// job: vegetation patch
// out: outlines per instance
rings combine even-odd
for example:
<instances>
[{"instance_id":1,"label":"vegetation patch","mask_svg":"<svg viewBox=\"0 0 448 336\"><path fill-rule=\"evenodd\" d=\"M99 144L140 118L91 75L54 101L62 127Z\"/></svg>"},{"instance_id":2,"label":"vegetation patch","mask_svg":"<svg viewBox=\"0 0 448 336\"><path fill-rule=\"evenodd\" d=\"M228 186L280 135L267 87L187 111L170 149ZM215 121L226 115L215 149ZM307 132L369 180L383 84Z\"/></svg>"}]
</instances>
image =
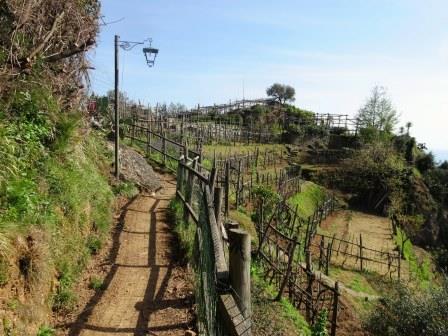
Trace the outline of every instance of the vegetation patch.
<instances>
[{"instance_id":1,"label":"vegetation patch","mask_svg":"<svg viewBox=\"0 0 448 336\"><path fill-rule=\"evenodd\" d=\"M179 241L181 250L184 252L185 262L191 262L193 259L194 243L195 239L196 227L193 223L186 223L183 218L183 213L184 209L181 201L175 198L170 201L169 207L169 215L170 221L174 227L174 231L176 234Z\"/></svg>"},{"instance_id":2,"label":"vegetation patch","mask_svg":"<svg viewBox=\"0 0 448 336\"><path fill-rule=\"evenodd\" d=\"M371 314L366 321L366 327L373 335L384 336L440 336L448 334L448 320L445 315L448 310L448 285L446 280L442 287L434 288L418 292L409 288L398 286L395 294L392 293L380 301L372 310Z\"/></svg>"},{"instance_id":3,"label":"vegetation patch","mask_svg":"<svg viewBox=\"0 0 448 336\"><path fill-rule=\"evenodd\" d=\"M252 330L253 334L262 336L275 335L291 336L295 335L306 336L311 336L310 328L304 318L290 302L284 298L277 302L272 300L276 295L274 288L263 279L262 271L259 265L253 263L251 269L252 291L253 328Z\"/></svg>"},{"instance_id":4,"label":"vegetation patch","mask_svg":"<svg viewBox=\"0 0 448 336\"><path fill-rule=\"evenodd\" d=\"M251 218L246 212L243 208L238 210L230 210L229 217L233 220L239 223L242 229L243 229L251 235L252 243L257 242L257 234L255 226Z\"/></svg>"},{"instance_id":5,"label":"vegetation patch","mask_svg":"<svg viewBox=\"0 0 448 336\"><path fill-rule=\"evenodd\" d=\"M320 204L324 202L326 197L326 192L324 188L314 183L309 181L305 181L302 186L301 192L297 193L288 200L289 204L294 207L298 206L298 212L300 217L304 219L308 219L316 211Z\"/></svg>"},{"instance_id":6,"label":"vegetation patch","mask_svg":"<svg viewBox=\"0 0 448 336\"><path fill-rule=\"evenodd\" d=\"M102 290L106 287L105 286L103 279L99 278L95 276L92 276L89 283L89 288L95 290L95 291Z\"/></svg>"},{"instance_id":7,"label":"vegetation patch","mask_svg":"<svg viewBox=\"0 0 448 336\"><path fill-rule=\"evenodd\" d=\"M403 230L397 227L397 235L395 236L396 244L400 249L403 257L408 264L409 268L410 275L417 283L420 287L424 288L428 288L434 279L434 275L432 271L432 262L430 257L426 256L419 258L416 254L412 243Z\"/></svg>"}]
</instances>

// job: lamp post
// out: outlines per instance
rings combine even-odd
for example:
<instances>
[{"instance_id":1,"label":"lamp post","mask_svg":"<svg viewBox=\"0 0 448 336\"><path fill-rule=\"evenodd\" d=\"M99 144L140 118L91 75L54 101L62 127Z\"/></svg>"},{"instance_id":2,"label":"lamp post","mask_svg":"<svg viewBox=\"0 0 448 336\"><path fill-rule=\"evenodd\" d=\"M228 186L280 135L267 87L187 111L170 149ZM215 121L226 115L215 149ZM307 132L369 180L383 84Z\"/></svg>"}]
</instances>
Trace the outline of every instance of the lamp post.
<instances>
[{"instance_id":1,"label":"lamp post","mask_svg":"<svg viewBox=\"0 0 448 336\"><path fill-rule=\"evenodd\" d=\"M142 45L146 43L144 42L149 42L149 47L143 48L143 52L145 56L146 62L149 67L153 67L159 50L151 47L152 39L148 39L141 42L121 41L119 36L115 35L114 43L115 49L115 77L114 100L114 113L115 121L114 125L115 137L114 151L115 157L115 170L114 174L117 179L119 179L120 170L119 149L119 136L120 120L118 107L119 105L119 47L126 51L133 49L137 45Z\"/></svg>"}]
</instances>

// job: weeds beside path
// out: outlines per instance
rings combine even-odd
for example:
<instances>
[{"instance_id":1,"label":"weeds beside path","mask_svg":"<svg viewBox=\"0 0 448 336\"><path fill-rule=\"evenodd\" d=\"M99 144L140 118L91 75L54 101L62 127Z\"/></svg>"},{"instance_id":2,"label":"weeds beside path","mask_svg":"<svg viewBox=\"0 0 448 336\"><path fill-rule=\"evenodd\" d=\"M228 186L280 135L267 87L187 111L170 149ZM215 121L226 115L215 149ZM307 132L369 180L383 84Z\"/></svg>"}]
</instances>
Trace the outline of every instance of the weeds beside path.
<instances>
[{"instance_id":1,"label":"weeds beside path","mask_svg":"<svg viewBox=\"0 0 448 336\"><path fill-rule=\"evenodd\" d=\"M68 328L65 334L86 336L119 334L124 335L184 335L191 321L191 310L193 295L185 270L176 264L176 248L173 244L175 239L167 220L168 205L175 193L175 180L166 174L162 179L162 188L154 195L140 194L125 207L122 214L123 225L115 244L115 253L111 253L111 268L104 281L103 290L98 290L72 324Z\"/></svg>"}]
</instances>

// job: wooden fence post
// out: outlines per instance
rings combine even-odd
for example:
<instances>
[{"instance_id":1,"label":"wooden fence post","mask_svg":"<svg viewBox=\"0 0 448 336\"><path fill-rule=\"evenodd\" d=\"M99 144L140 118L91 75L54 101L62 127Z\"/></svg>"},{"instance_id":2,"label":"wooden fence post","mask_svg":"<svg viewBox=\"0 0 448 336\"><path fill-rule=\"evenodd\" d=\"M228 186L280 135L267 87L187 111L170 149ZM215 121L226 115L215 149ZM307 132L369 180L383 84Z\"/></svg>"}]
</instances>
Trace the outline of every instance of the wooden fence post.
<instances>
[{"instance_id":1,"label":"wooden fence post","mask_svg":"<svg viewBox=\"0 0 448 336\"><path fill-rule=\"evenodd\" d=\"M258 167L259 153L259 147L256 147L255 158L255 167Z\"/></svg>"},{"instance_id":2,"label":"wooden fence post","mask_svg":"<svg viewBox=\"0 0 448 336\"><path fill-rule=\"evenodd\" d=\"M279 291L274 301L278 301L282 298L283 292L289 280L292 269L292 264L294 260L294 255L297 244L297 237L295 236L294 235L293 240L290 244L288 254L288 262L286 271L282 282L280 286Z\"/></svg>"},{"instance_id":3,"label":"wooden fence post","mask_svg":"<svg viewBox=\"0 0 448 336\"><path fill-rule=\"evenodd\" d=\"M360 266L360 270L363 271L363 246L362 239L362 235L360 232L359 241L359 250Z\"/></svg>"},{"instance_id":4,"label":"wooden fence post","mask_svg":"<svg viewBox=\"0 0 448 336\"><path fill-rule=\"evenodd\" d=\"M135 112L136 111L132 110L132 117L131 115L132 123L132 131L131 140L131 144L132 146L134 142L134 138L136 137L136 121L137 123Z\"/></svg>"},{"instance_id":5,"label":"wooden fence post","mask_svg":"<svg viewBox=\"0 0 448 336\"><path fill-rule=\"evenodd\" d=\"M340 296L339 289L339 284L338 280L335 284L334 292L333 307L331 322L331 330L330 335L332 336L336 336L337 324L338 307L339 303L339 294Z\"/></svg>"},{"instance_id":6,"label":"wooden fence post","mask_svg":"<svg viewBox=\"0 0 448 336\"><path fill-rule=\"evenodd\" d=\"M146 133L146 154L149 156L147 157L151 157L151 116L148 112L148 118L146 126L147 126Z\"/></svg>"},{"instance_id":7,"label":"wooden fence post","mask_svg":"<svg viewBox=\"0 0 448 336\"><path fill-rule=\"evenodd\" d=\"M181 133L180 142L183 143L184 139L184 116L182 116L181 123Z\"/></svg>"},{"instance_id":8,"label":"wooden fence post","mask_svg":"<svg viewBox=\"0 0 448 336\"><path fill-rule=\"evenodd\" d=\"M313 294L312 287L314 279L313 278L313 274L311 264L311 254L309 250L308 250L304 253L306 253L306 266L307 282L307 286L306 291L307 297L305 301L306 305L306 317L307 321L311 321L312 316L313 304L312 300Z\"/></svg>"},{"instance_id":9,"label":"wooden fence post","mask_svg":"<svg viewBox=\"0 0 448 336\"><path fill-rule=\"evenodd\" d=\"M321 239L319 247L319 262L318 266L320 271L324 265L324 261L323 261L325 257L324 254L324 250L325 240L324 236L321 236Z\"/></svg>"},{"instance_id":10,"label":"wooden fence post","mask_svg":"<svg viewBox=\"0 0 448 336\"><path fill-rule=\"evenodd\" d=\"M227 218L229 215L229 202L230 182L230 165L229 161L226 160L225 163L225 179L224 192L224 196L225 214Z\"/></svg>"},{"instance_id":11,"label":"wooden fence post","mask_svg":"<svg viewBox=\"0 0 448 336\"><path fill-rule=\"evenodd\" d=\"M163 165L166 166L166 157L167 159L166 150L166 132L164 131L162 135L162 144L163 160Z\"/></svg>"},{"instance_id":12,"label":"wooden fence post","mask_svg":"<svg viewBox=\"0 0 448 336\"><path fill-rule=\"evenodd\" d=\"M242 229L231 229L229 232L229 271L230 285L237 295L237 304L245 318L250 318L251 314L251 301L250 278L251 252L251 242L250 235Z\"/></svg>"},{"instance_id":13,"label":"wooden fence post","mask_svg":"<svg viewBox=\"0 0 448 336\"><path fill-rule=\"evenodd\" d=\"M242 163L240 159L238 162L237 180L236 193L236 207L238 210L240 194L240 189L241 171L241 167Z\"/></svg>"},{"instance_id":14,"label":"wooden fence post","mask_svg":"<svg viewBox=\"0 0 448 336\"><path fill-rule=\"evenodd\" d=\"M214 202L215 216L218 227L219 228L221 228L222 224L222 217L221 213L222 205L222 199L223 191L221 187L216 187L214 190Z\"/></svg>"},{"instance_id":15,"label":"wooden fence post","mask_svg":"<svg viewBox=\"0 0 448 336\"><path fill-rule=\"evenodd\" d=\"M186 189L186 202L191 208L192 204L193 192L194 187L195 177L194 173L192 171L186 170L188 175ZM185 223L188 223L190 218L190 214L187 206L185 206L184 209L184 214L183 218ZM192 168L196 170L197 166L197 160L196 158L193 162ZM187 161L186 164L188 163Z\"/></svg>"},{"instance_id":16,"label":"wooden fence post","mask_svg":"<svg viewBox=\"0 0 448 336\"><path fill-rule=\"evenodd\" d=\"M182 187L184 182L183 178L184 168L182 165L184 159L182 155L179 159L177 170L177 175L176 192L180 191L179 192L183 193ZM177 197L177 193L176 194L176 198Z\"/></svg>"},{"instance_id":17,"label":"wooden fence post","mask_svg":"<svg viewBox=\"0 0 448 336\"><path fill-rule=\"evenodd\" d=\"M332 244L332 242L328 242L327 245L326 253L325 266L325 275L329 276L329 268L331 256Z\"/></svg>"}]
</instances>

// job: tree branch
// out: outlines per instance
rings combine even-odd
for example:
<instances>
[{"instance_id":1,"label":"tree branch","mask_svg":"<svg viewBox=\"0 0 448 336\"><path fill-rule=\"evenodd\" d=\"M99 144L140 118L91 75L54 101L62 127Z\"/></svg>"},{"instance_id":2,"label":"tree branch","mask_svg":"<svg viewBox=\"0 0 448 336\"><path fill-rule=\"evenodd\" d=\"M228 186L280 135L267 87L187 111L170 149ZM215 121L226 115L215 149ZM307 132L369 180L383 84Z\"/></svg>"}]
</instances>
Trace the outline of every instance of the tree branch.
<instances>
[{"instance_id":1,"label":"tree branch","mask_svg":"<svg viewBox=\"0 0 448 336\"><path fill-rule=\"evenodd\" d=\"M55 62L72 56L79 53L84 52L91 46L95 43L95 39L91 38L89 38L89 39L80 45L68 50L61 51L60 53L54 54L43 58L48 62Z\"/></svg>"},{"instance_id":2,"label":"tree branch","mask_svg":"<svg viewBox=\"0 0 448 336\"><path fill-rule=\"evenodd\" d=\"M65 14L65 12L60 12L62 13L58 15L54 21L51 29L47 34L43 40L31 53L27 58L27 62L29 62L43 49L55 32L60 21L61 21Z\"/></svg>"}]
</instances>

